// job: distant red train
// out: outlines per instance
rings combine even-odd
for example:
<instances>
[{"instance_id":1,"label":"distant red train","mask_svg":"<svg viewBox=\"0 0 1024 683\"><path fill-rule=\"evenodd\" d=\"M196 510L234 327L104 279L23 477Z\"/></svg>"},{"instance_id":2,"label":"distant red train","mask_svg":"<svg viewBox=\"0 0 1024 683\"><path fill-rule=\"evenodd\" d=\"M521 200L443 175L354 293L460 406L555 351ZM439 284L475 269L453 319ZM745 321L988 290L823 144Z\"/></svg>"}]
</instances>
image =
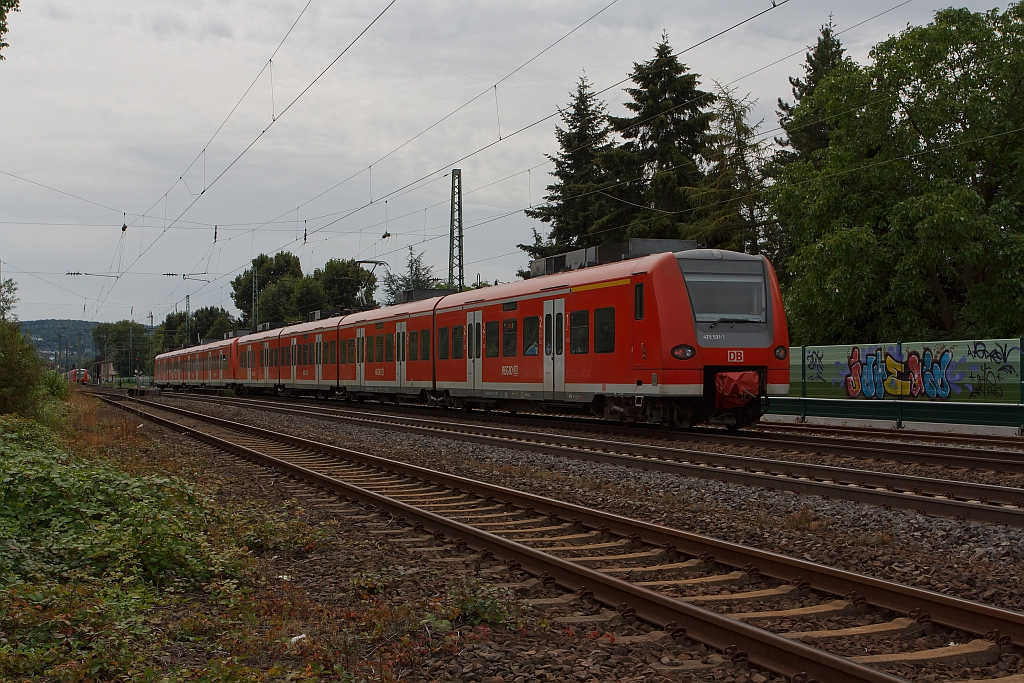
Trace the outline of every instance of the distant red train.
<instances>
[{"instance_id":1,"label":"distant red train","mask_svg":"<svg viewBox=\"0 0 1024 683\"><path fill-rule=\"evenodd\" d=\"M65 373L67 380L71 383L76 383L84 385L88 384L90 380L89 370L80 368L70 370Z\"/></svg>"},{"instance_id":2,"label":"distant red train","mask_svg":"<svg viewBox=\"0 0 1024 683\"><path fill-rule=\"evenodd\" d=\"M162 388L221 387L247 392L430 404L454 408L588 413L605 419L685 427L703 422L739 428L759 421L763 397L789 394L788 332L778 283L772 266L764 257L714 249L689 249L632 258L540 276L521 281L280 328L163 354L156 358L155 383Z\"/></svg>"}]
</instances>

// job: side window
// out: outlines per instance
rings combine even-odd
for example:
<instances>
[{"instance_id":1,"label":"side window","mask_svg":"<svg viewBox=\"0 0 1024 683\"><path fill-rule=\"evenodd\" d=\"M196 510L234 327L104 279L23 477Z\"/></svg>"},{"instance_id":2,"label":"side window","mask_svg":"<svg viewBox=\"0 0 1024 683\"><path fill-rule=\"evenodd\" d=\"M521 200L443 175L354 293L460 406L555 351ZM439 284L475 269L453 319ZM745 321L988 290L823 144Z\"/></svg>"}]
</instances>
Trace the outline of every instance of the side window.
<instances>
[{"instance_id":1,"label":"side window","mask_svg":"<svg viewBox=\"0 0 1024 683\"><path fill-rule=\"evenodd\" d=\"M420 331L420 360L430 360L430 329L425 329Z\"/></svg>"},{"instance_id":2,"label":"side window","mask_svg":"<svg viewBox=\"0 0 1024 683\"><path fill-rule=\"evenodd\" d=\"M570 354L584 354L589 353L589 311L584 310L571 312L569 317L570 329Z\"/></svg>"},{"instance_id":3,"label":"side window","mask_svg":"<svg viewBox=\"0 0 1024 683\"><path fill-rule=\"evenodd\" d=\"M419 359L419 333L416 331L410 331L408 334L408 361L414 361Z\"/></svg>"},{"instance_id":4,"label":"side window","mask_svg":"<svg viewBox=\"0 0 1024 683\"><path fill-rule=\"evenodd\" d=\"M596 309L594 313L594 349L595 353L613 353L615 349L615 309L611 307L607 308Z\"/></svg>"},{"instance_id":5,"label":"side window","mask_svg":"<svg viewBox=\"0 0 1024 683\"><path fill-rule=\"evenodd\" d=\"M644 283L637 283L634 288L634 320L644 320Z\"/></svg>"},{"instance_id":6,"label":"side window","mask_svg":"<svg viewBox=\"0 0 1024 683\"><path fill-rule=\"evenodd\" d=\"M330 341L330 354L329 363L333 365L337 363L337 349L338 341Z\"/></svg>"},{"instance_id":7,"label":"side window","mask_svg":"<svg viewBox=\"0 0 1024 683\"><path fill-rule=\"evenodd\" d=\"M518 333L517 327L519 322L515 319L508 319L503 321L502 326L502 355L505 357L513 357L517 355Z\"/></svg>"},{"instance_id":8,"label":"side window","mask_svg":"<svg viewBox=\"0 0 1024 683\"><path fill-rule=\"evenodd\" d=\"M552 356L552 335L553 331L552 314L549 313L545 315L544 333L545 337L545 356Z\"/></svg>"},{"instance_id":9,"label":"side window","mask_svg":"<svg viewBox=\"0 0 1024 683\"><path fill-rule=\"evenodd\" d=\"M394 334L389 333L385 335L385 362L394 362Z\"/></svg>"},{"instance_id":10,"label":"side window","mask_svg":"<svg viewBox=\"0 0 1024 683\"><path fill-rule=\"evenodd\" d=\"M533 316L524 318L523 323L523 356L537 356L539 351L539 317Z\"/></svg>"},{"instance_id":11,"label":"side window","mask_svg":"<svg viewBox=\"0 0 1024 683\"><path fill-rule=\"evenodd\" d=\"M446 360L449 356L449 327L438 328L438 345L437 356L439 360Z\"/></svg>"},{"instance_id":12,"label":"side window","mask_svg":"<svg viewBox=\"0 0 1024 683\"><path fill-rule=\"evenodd\" d=\"M377 363L384 362L384 335L376 335L375 339L376 343L375 345L376 347L375 359Z\"/></svg>"},{"instance_id":13,"label":"side window","mask_svg":"<svg viewBox=\"0 0 1024 683\"><path fill-rule=\"evenodd\" d=\"M464 356L464 333L465 329L462 325L452 327L452 359L462 359Z\"/></svg>"},{"instance_id":14,"label":"side window","mask_svg":"<svg viewBox=\"0 0 1024 683\"><path fill-rule=\"evenodd\" d=\"M499 323L496 321L485 322L485 333L486 357L490 358L499 356Z\"/></svg>"},{"instance_id":15,"label":"side window","mask_svg":"<svg viewBox=\"0 0 1024 683\"><path fill-rule=\"evenodd\" d=\"M346 340L342 339L339 342L339 355L338 360L339 364L345 364L348 362L346 352Z\"/></svg>"}]
</instances>

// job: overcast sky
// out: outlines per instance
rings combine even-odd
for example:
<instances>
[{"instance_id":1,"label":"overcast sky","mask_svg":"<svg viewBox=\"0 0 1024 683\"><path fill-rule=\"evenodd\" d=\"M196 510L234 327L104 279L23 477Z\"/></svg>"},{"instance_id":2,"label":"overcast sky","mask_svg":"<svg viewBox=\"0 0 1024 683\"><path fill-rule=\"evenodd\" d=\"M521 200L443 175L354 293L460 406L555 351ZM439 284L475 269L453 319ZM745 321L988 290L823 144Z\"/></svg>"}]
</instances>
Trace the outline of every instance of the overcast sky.
<instances>
[{"instance_id":1,"label":"overcast sky","mask_svg":"<svg viewBox=\"0 0 1024 683\"><path fill-rule=\"evenodd\" d=\"M229 281L255 254L288 249L299 255L307 273L331 258L379 259L401 269L410 244L445 278L447 274L450 179L444 175L456 160L493 142L502 141L458 164L463 173L467 280L511 280L528 259L514 245L531 240L531 227L545 227L516 211L541 201L548 179L544 153L555 153L554 119L509 135L563 107L582 73L600 90L627 76L634 62L649 59L663 30L677 52L771 6L771 0L697 2L690 0L621 0L494 89L496 83L612 0L485 2L400 0L283 115L283 111L380 12L389 0L312 1L268 67L268 60L308 0L40 0L24 0L22 12L10 16L5 61L0 62L0 259L3 276L18 281L20 319L69 318L104 320L161 318L191 295L191 306L222 305L232 309ZM812 43L830 15L840 32L896 5L903 0L791 1L681 57L708 85L735 81ZM852 57L864 63L872 45L912 24L927 23L942 2L913 0L840 36ZM733 85L756 98L765 131L775 127L774 101L791 96L786 77L801 74L802 52ZM485 90L486 94L378 164L381 158ZM603 94L612 114L623 114L625 96L620 86ZM252 87L209 147L207 143L252 82ZM11 177L6 172L75 195L87 202ZM958 3L980 11L997 5L972 0ZM226 167L269 126L269 130L225 173Z\"/></svg>"}]
</instances>

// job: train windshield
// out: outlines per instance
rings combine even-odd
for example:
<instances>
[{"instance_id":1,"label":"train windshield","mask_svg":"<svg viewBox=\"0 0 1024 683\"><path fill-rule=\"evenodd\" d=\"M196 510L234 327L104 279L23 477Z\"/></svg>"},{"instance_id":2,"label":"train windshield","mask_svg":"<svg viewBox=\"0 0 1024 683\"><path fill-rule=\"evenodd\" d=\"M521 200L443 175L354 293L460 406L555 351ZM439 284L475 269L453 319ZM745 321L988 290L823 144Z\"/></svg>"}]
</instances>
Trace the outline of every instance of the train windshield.
<instances>
[{"instance_id":1,"label":"train windshield","mask_svg":"<svg viewBox=\"0 0 1024 683\"><path fill-rule=\"evenodd\" d=\"M713 324L767 323L767 298L764 269L761 260L715 260L679 259L696 322Z\"/></svg>"}]
</instances>

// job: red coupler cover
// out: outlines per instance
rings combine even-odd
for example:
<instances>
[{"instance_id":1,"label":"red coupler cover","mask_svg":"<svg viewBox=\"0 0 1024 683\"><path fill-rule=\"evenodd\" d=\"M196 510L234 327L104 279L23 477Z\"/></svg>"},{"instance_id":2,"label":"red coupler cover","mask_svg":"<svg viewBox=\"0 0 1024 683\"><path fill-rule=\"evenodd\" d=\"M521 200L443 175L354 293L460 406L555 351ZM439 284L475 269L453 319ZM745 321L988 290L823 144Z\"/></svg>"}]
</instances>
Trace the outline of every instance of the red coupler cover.
<instances>
[{"instance_id":1,"label":"red coupler cover","mask_svg":"<svg viewBox=\"0 0 1024 683\"><path fill-rule=\"evenodd\" d=\"M715 405L716 409L726 409L743 407L752 399L757 397L760 384L760 378L758 373L754 371L743 371L741 372L722 372L717 374L715 382L716 388Z\"/></svg>"}]
</instances>

